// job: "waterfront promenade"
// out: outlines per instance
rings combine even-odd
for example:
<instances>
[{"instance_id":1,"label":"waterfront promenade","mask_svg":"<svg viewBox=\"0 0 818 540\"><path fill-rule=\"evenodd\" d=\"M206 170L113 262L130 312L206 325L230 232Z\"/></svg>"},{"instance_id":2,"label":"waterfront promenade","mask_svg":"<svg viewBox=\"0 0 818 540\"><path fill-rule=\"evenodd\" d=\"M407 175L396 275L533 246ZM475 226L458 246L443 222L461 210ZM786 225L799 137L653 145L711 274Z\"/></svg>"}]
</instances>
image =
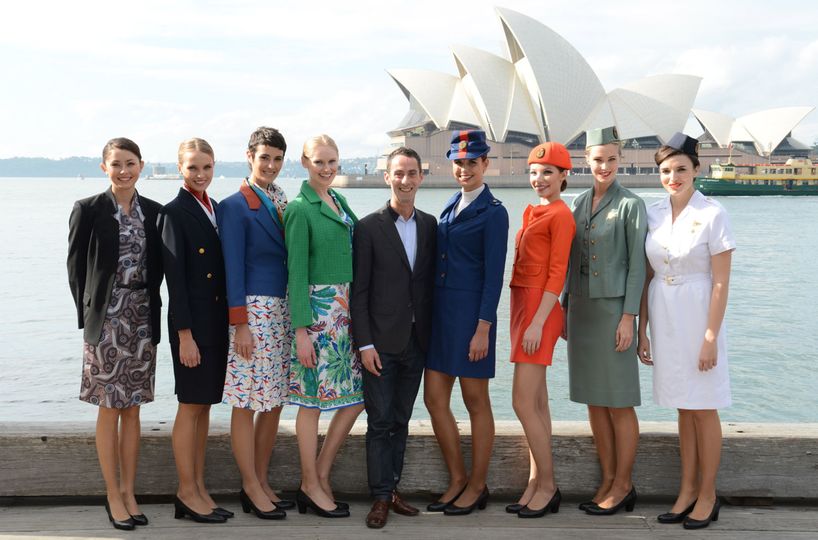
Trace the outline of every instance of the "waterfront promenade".
<instances>
[{"instance_id":1,"label":"waterfront promenade","mask_svg":"<svg viewBox=\"0 0 818 540\"><path fill-rule=\"evenodd\" d=\"M453 517L427 513L412 518L391 514L386 529L368 530L363 522L370 505L363 498L351 501L351 518L332 520L320 518L311 513L302 516L290 510L285 521L267 523L241 511L236 497L219 498L218 502L238 513L225 525L200 525L188 520L175 520L170 502L141 505L151 524L133 531L116 531L109 525L100 500L73 504L15 505L0 507L0 540L45 538L50 539L85 539L108 538L139 539L239 539L246 540L280 538L290 540L326 538L333 540L377 538L434 540L439 539L501 539L620 540L671 539L744 540L813 540L818 537L818 506L723 506L719 521L702 531L686 531L679 525L661 525L655 519L656 515L667 510L667 504L660 502L638 503L634 512L595 517L587 516L576 508L576 500L564 501L559 513L538 519L524 520L503 512L507 500L493 499L485 510L471 516ZM410 502L425 506L426 498L411 497Z\"/></svg>"}]
</instances>

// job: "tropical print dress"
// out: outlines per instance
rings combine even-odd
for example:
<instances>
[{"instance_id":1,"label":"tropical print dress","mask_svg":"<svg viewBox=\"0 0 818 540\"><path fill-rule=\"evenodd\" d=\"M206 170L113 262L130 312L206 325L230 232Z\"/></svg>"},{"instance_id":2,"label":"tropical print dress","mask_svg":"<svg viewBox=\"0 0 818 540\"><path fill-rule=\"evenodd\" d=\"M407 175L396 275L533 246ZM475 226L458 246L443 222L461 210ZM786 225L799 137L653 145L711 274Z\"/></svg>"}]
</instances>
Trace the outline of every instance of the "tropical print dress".
<instances>
[{"instance_id":1,"label":"tropical print dress","mask_svg":"<svg viewBox=\"0 0 818 540\"><path fill-rule=\"evenodd\" d=\"M350 283L310 285L310 302L313 323L306 328L315 350L316 368L306 368L298 361L293 341L289 389L289 400L292 404L324 410L331 410L363 403L362 365L352 342L349 307ZM353 220L336 201L336 205L342 212L341 218L353 229Z\"/></svg>"}]
</instances>

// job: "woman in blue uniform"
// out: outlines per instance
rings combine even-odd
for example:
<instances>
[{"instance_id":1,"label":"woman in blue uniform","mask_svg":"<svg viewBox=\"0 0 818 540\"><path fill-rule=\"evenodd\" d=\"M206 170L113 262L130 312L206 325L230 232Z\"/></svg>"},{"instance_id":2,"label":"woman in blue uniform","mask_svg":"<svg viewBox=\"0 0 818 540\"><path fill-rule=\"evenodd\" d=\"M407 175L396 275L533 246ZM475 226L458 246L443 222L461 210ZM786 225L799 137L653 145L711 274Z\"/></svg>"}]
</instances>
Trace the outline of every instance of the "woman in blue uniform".
<instances>
[{"instance_id":1,"label":"woman in blue uniform","mask_svg":"<svg viewBox=\"0 0 818 540\"><path fill-rule=\"evenodd\" d=\"M432 335L424 379L424 400L431 417L434 431L450 475L449 486L439 499L427 507L429 511L442 511L448 515L462 515L485 507L488 497L486 479L494 438L494 423L487 384L495 372L496 313L501 291L507 246L508 214L482 180L489 163L485 132L477 130L454 132L447 156L452 162L452 173L461 188L447 203L440 217L437 240L437 258ZM450 408L451 393L456 378L460 379L461 392L470 417L473 448L471 474L466 473L456 422Z\"/></svg>"}]
</instances>

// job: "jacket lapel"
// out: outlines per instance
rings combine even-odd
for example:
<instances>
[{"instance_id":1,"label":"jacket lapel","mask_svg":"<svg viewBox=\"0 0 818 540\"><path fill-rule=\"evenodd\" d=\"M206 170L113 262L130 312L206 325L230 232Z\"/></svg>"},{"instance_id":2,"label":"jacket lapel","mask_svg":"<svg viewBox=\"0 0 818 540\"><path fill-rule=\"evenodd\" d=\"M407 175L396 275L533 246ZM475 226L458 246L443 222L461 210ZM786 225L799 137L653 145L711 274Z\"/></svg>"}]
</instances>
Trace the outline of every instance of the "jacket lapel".
<instances>
[{"instance_id":1,"label":"jacket lapel","mask_svg":"<svg viewBox=\"0 0 818 540\"><path fill-rule=\"evenodd\" d=\"M487 185L477 198L473 201L464 209L460 213L452 222L457 223L471 219L485 210L488 205L489 201L493 199Z\"/></svg>"},{"instance_id":2,"label":"jacket lapel","mask_svg":"<svg viewBox=\"0 0 818 540\"><path fill-rule=\"evenodd\" d=\"M269 212L262 204L255 192L243 181L240 187L240 191L244 197L249 209L255 211L255 218L264 231L276 242L284 247L284 239L282 233L275 224L272 217Z\"/></svg>"},{"instance_id":3,"label":"jacket lapel","mask_svg":"<svg viewBox=\"0 0 818 540\"><path fill-rule=\"evenodd\" d=\"M205 230L207 235L211 236L211 240L217 239L218 235L215 228L203 209L193 195L183 188L180 188L180 201L183 209L196 219L197 223ZM216 204L211 200L215 213Z\"/></svg>"},{"instance_id":4,"label":"jacket lapel","mask_svg":"<svg viewBox=\"0 0 818 540\"><path fill-rule=\"evenodd\" d=\"M592 201L593 197L589 198L589 205L591 217L592 218L598 214L606 207L610 204L619 189L619 184L615 181L608 189L599 204L595 210L592 209L593 202Z\"/></svg>"},{"instance_id":5,"label":"jacket lapel","mask_svg":"<svg viewBox=\"0 0 818 540\"><path fill-rule=\"evenodd\" d=\"M379 213L379 220L381 229L388 242L398 253L402 261L411 273L411 267L403 244L398 233L390 212L387 207L383 207ZM418 223L416 213L416 226L419 232L420 227Z\"/></svg>"}]
</instances>

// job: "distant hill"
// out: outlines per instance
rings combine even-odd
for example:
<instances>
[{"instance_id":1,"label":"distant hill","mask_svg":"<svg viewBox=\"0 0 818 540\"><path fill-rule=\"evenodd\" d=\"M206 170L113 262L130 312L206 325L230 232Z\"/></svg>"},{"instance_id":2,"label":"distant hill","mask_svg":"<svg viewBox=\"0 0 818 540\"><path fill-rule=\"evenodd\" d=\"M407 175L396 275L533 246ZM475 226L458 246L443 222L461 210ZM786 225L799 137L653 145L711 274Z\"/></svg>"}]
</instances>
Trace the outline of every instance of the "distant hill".
<instances>
[{"instance_id":1,"label":"distant hill","mask_svg":"<svg viewBox=\"0 0 818 540\"><path fill-rule=\"evenodd\" d=\"M100 158L82 157L73 157L58 159L17 157L13 158L0 159L0 177L100 177L104 176L99 166ZM363 174L365 165L369 173L374 172L377 157L341 159L341 174ZM236 177L242 177L248 174L248 166L246 162L216 162L215 176ZM279 176L289 178L298 178L305 177L306 173L299 160L287 159ZM146 164L143 176L149 175L153 165L164 166L167 171L176 171L176 163L168 163L152 162Z\"/></svg>"}]
</instances>

